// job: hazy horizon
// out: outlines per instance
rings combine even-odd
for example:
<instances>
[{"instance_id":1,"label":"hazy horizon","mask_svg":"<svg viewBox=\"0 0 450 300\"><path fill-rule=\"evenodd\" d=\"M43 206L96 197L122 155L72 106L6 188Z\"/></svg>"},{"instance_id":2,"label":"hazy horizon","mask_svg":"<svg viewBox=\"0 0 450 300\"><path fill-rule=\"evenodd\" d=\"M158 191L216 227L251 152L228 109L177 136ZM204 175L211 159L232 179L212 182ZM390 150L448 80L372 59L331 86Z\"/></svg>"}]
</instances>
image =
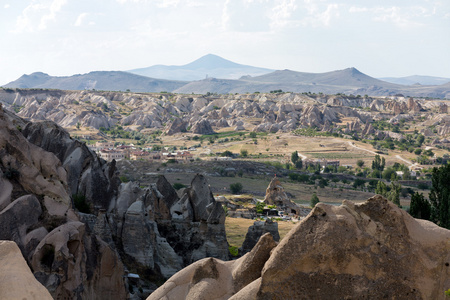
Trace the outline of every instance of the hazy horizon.
<instances>
[{"instance_id":1,"label":"hazy horizon","mask_svg":"<svg viewBox=\"0 0 450 300\"><path fill-rule=\"evenodd\" d=\"M222 1L188 0L119 0L107 2L90 1L57 0L7 1L0 3L0 20L3 45L0 49L0 86L14 80L25 74L43 72L53 76L66 76L104 70L128 70L156 65L185 65L207 54L211 53L240 64L271 69L289 69L294 71L319 73L354 67L372 77L400 77L419 75L450 78L450 40L447 35L450 24L450 2L417 0L400 3L384 0L369 4L354 0L331 1L325 0L226 0Z\"/></svg>"}]
</instances>

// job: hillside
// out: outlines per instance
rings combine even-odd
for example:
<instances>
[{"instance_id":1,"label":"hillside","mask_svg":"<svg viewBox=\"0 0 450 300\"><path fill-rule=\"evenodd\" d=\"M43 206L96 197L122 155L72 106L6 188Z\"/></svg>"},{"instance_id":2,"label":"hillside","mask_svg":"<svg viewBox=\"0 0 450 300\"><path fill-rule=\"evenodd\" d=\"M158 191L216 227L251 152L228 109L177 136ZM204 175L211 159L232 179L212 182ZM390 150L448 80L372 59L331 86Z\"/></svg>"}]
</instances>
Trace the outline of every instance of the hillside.
<instances>
[{"instance_id":1,"label":"hillside","mask_svg":"<svg viewBox=\"0 0 450 300\"><path fill-rule=\"evenodd\" d=\"M257 76L271 72L274 70L239 64L233 62L212 54L208 54L186 65L176 66L156 65L144 68L129 70L129 72L139 75L157 78L164 78L170 80L181 80L185 81L200 80L210 77L228 79L237 79L245 75Z\"/></svg>"},{"instance_id":2,"label":"hillside","mask_svg":"<svg viewBox=\"0 0 450 300\"><path fill-rule=\"evenodd\" d=\"M412 75L413 76L401 77L390 77L378 78L381 80L392 83L396 84L409 85L413 85L417 84L424 85L440 85L445 84L450 82L450 78L447 78L430 76Z\"/></svg>"},{"instance_id":3,"label":"hillside","mask_svg":"<svg viewBox=\"0 0 450 300\"><path fill-rule=\"evenodd\" d=\"M46 88L68 90L87 90L92 89L101 90L124 91L128 90L136 92L151 92L170 91L180 87L186 84L186 82L166 80L162 79L156 79L120 71L96 71L85 74L80 74L69 76L58 77L39 72L33 73L29 75L24 75L15 81L9 83L4 87L25 88Z\"/></svg>"}]
</instances>

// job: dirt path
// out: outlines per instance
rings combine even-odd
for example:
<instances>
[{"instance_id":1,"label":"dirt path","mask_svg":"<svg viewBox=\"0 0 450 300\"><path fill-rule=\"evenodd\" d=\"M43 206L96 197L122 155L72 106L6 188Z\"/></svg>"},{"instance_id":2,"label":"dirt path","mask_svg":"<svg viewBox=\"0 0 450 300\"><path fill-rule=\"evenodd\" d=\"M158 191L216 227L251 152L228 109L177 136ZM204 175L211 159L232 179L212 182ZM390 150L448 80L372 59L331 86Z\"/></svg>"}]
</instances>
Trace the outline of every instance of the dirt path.
<instances>
[{"instance_id":1,"label":"dirt path","mask_svg":"<svg viewBox=\"0 0 450 300\"><path fill-rule=\"evenodd\" d=\"M358 149L361 150L371 153L375 155L377 155L377 153L373 151L363 148L357 146L352 142L349 141L348 144L353 147Z\"/></svg>"},{"instance_id":2,"label":"dirt path","mask_svg":"<svg viewBox=\"0 0 450 300\"><path fill-rule=\"evenodd\" d=\"M410 165L411 167L414 163L404 158L399 155L396 155L396 159L397 158Z\"/></svg>"}]
</instances>

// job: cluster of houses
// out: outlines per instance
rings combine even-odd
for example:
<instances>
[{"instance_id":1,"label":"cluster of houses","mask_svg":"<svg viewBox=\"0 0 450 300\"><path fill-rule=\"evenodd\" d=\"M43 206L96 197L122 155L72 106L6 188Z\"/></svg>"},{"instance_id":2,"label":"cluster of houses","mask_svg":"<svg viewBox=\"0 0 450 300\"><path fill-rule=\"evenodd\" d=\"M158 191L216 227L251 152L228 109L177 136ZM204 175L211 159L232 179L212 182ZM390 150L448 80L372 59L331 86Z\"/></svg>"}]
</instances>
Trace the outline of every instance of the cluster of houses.
<instances>
[{"instance_id":1,"label":"cluster of houses","mask_svg":"<svg viewBox=\"0 0 450 300\"><path fill-rule=\"evenodd\" d=\"M150 149L146 149L142 150L137 148L132 145L125 145L115 146L113 142L96 142L95 144L90 146L90 149L94 151L103 159L107 161L127 159L134 160L143 160L152 161L167 162L171 160L175 162L189 162L194 160L193 154L189 151L185 150L179 150L174 152L156 151L151 151Z\"/></svg>"}]
</instances>

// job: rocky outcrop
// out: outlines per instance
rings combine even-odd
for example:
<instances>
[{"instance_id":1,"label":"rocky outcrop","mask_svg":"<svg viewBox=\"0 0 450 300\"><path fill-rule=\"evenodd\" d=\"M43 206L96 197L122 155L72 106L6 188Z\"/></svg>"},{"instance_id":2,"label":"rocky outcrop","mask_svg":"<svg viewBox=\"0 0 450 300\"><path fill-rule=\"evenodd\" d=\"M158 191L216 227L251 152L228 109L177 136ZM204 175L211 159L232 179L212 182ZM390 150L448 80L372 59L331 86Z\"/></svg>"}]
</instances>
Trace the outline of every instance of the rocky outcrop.
<instances>
[{"instance_id":1,"label":"rocky outcrop","mask_svg":"<svg viewBox=\"0 0 450 300\"><path fill-rule=\"evenodd\" d=\"M22 133L31 143L45 150L54 154L62 164L67 173L67 179L70 195L83 195L93 207L105 209L108 207L111 198L116 195L120 181L115 169L115 162L107 163L101 160L83 143L70 137L67 131L54 123L49 121L40 121L42 122L28 123L23 130Z\"/></svg>"},{"instance_id":2,"label":"rocky outcrop","mask_svg":"<svg viewBox=\"0 0 450 300\"><path fill-rule=\"evenodd\" d=\"M53 299L47 289L38 282L31 271L22 255L18 246L12 241L0 241L0 299L19 299L42 300L49 300Z\"/></svg>"},{"instance_id":3,"label":"rocky outcrop","mask_svg":"<svg viewBox=\"0 0 450 300\"><path fill-rule=\"evenodd\" d=\"M203 175L196 175L192 181L191 186L185 189L182 195L170 208L171 216L169 219L158 222L158 226L160 233L168 242L175 251L183 260L183 264L187 265L199 259L209 256L222 259L227 260L229 256L228 247L225 231L225 212L219 202L216 202L209 188L209 184Z\"/></svg>"},{"instance_id":4,"label":"rocky outcrop","mask_svg":"<svg viewBox=\"0 0 450 300\"><path fill-rule=\"evenodd\" d=\"M275 242L277 242L281 239L278 230L278 223L274 222L270 219L269 219L265 221L255 221L253 225L249 227L244 241L242 245L239 249L239 254L242 255L248 252L250 252L257 243L259 241L260 237L267 233L271 234Z\"/></svg>"},{"instance_id":5,"label":"rocky outcrop","mask_svg":"<svg viewBox=\"0 0 450 300\"><path fill-rule=\"evenodd\" d=\"M108 299L115 298L124 299L127 295L123 280L124 269L122 264L114 250L102 240L87 233L85 224L81 222L68 222L56 228L44 237L37 246L32 256L31 263L35 276L52 294L56 298L67 298Z\"/></svg>"},{"instance_id":6,"label":"rocky outcrop","mask_svg":"<svg viewBox=\"0 0 450 300\"><path fill-rule=\"evenodd\" d=\"M266 190L266 194L264 200L267 205L276 205L278 209L285 211L287 213L293 213L299 215L306 215L305 210L301 207L290 200L284 189L281 184L280 180L275 176L270 183Z\"/></svg>"},{"instance_id":7,"label":"rocky outcrop","mask_svg":"<svg viewBox=\"0 0 450 300\"><path fill-rule=\"evenodd\" d=\"M215 133L211 126L210 122L209 121L205 119L201 119L193 124L191 128L192 132L197 134L206 135L213 134Z\"/></svg>"},{"instance_id":8,"label":"rocky outcrop","mask_svg":"<svg viewBox=\"0 0 450 300\"><path fill-rule=\"evenodd\" d=\"M166 299L170 300L181 299L229 299L233 294L257 279L266 261L270 257L270 252L276 245L270 234L265 234L260 240L253 250L238 260L225 262L214 258L206 258L190 265L170 278L167 282L150 295L146 300Z\"/></svg>"},{"instance_id":9,"label":"rocky outcrop","mask_svg":"<svg viewBox=\"0 0 450 300\"><path fill-rule=\"evenodd\" d=\"M171 135L182 132L186 132L187 130L187 122L186 122L179 118L175 118L167 127L168 128L164 131L167 135Z\"/></svg>"},{"instance_id":10,"label":"rocky outcrop","mask_svg":"<svg viewBox=\"0 0 450 300\"><path fill-rule=\"evenodd\" d=\"M269 257L252 255L257 252L258 245L264 241L264 236L251 252L235 262L224 262L208 259L197 262L176 274L147 299L174 299L178 296L200 299L327 299L331 297L338 299L445 299L444 292L450 284L450 231L427 221L412 218L409 214L381 196L377 195L360 204L344 201L340 207L319 203L308 216L289 232L287 236L272 250ZM234 296L229 293L236 277L236 271L230 271L234 264L247 259L250 264L254 261L261 262L267 257L261 272L253 272L253 281L248 280L234 289Z\"/></svg>"}]
</instances>

